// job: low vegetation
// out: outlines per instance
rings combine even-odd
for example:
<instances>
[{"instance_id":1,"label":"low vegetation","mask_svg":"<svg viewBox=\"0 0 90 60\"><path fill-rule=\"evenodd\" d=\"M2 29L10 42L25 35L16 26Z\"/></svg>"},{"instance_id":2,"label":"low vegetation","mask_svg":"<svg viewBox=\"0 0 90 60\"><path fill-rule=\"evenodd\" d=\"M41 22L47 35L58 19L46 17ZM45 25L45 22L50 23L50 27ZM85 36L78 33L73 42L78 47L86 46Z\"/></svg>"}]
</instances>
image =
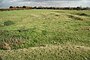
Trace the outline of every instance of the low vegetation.
<instances>
[{"instance_id":1,"label":"low vegetation","mask_svg":"<svg viewBox=\"0 0 90 60\"><path fill-rule=\"evenodd\" d=\"M90 60L90 11L88 10L54 10L39 10L34 9L30 10L24 10L4 11L0 11L0 60Z\"/></svg>"}]
</instances>

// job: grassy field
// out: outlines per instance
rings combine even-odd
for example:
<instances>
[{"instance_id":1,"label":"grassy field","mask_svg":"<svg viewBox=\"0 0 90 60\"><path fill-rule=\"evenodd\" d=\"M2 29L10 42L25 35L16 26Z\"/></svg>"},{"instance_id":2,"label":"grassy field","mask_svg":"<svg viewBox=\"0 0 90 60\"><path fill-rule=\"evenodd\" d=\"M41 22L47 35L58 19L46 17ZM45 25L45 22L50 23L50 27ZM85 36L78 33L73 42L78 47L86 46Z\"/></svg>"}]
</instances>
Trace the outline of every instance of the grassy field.
<instances>
[{"instance_id":1,"label":"grassy field","mask_svg":"<svg viewBox=\"0 0 90 60\"><path fill-rule=\"evenodd\" d=\"M90 60L90 10L38 10L32 9L34 10L23 10L5 11L0 11L0 60Z\"/></svg>"}]
</instances>

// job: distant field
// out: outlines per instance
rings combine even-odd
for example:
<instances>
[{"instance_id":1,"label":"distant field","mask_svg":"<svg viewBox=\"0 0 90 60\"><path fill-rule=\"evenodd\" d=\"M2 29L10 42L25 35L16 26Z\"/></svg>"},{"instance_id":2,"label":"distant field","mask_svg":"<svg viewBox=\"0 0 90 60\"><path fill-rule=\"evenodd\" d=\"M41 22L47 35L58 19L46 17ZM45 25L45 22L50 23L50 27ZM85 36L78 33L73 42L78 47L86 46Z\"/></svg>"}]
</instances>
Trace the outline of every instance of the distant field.
<instances>
[{"instance_id":1,"label":"distant field","mask_svg":"<svg viewBox=\"0 0 90 60\"><path fill-rule=\"evenodd\" d=\"M0 59L5 60L90 60L90 10L39 10L33 9L31 10L23 10L5 11L0 11Z\"/></svg>"}]
</instances>

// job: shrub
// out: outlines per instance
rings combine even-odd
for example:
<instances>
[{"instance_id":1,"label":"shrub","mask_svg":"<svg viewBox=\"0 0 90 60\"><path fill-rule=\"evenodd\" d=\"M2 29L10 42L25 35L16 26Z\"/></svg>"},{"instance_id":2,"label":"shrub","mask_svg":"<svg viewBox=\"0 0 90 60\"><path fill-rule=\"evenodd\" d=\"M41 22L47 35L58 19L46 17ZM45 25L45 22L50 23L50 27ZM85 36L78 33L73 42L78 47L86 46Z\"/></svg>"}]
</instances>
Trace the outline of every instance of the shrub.
<instances>
[{"instance_id":1,"label":"shrub","mask_svg":"<svg viewBox=\"0 0 90 60\"><path fill-rule=\"evenodd\" d=\"M12 21L5 21L4 23L4 27L5 26L13 25L15 23Z\"/></svg>"}]
</instances>

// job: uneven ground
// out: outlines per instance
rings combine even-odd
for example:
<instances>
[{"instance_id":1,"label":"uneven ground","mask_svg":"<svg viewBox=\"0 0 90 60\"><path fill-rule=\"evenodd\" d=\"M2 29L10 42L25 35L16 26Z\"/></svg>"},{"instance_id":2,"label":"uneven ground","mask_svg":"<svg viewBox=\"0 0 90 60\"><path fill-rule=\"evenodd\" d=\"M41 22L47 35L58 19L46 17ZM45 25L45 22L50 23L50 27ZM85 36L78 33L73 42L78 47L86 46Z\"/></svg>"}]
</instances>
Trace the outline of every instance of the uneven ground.
<instances>
[{"instance_id":1,"label":"uneven ground","mask_svg":"<svg viewBox=\"0 0 90 60\"><path fill-rule=\"evenodd\" d=\"M0 60L90 60L90 11L88 10L69 10L16 10L14 11L0 11Z\"/></svg>"}]
</instances>

